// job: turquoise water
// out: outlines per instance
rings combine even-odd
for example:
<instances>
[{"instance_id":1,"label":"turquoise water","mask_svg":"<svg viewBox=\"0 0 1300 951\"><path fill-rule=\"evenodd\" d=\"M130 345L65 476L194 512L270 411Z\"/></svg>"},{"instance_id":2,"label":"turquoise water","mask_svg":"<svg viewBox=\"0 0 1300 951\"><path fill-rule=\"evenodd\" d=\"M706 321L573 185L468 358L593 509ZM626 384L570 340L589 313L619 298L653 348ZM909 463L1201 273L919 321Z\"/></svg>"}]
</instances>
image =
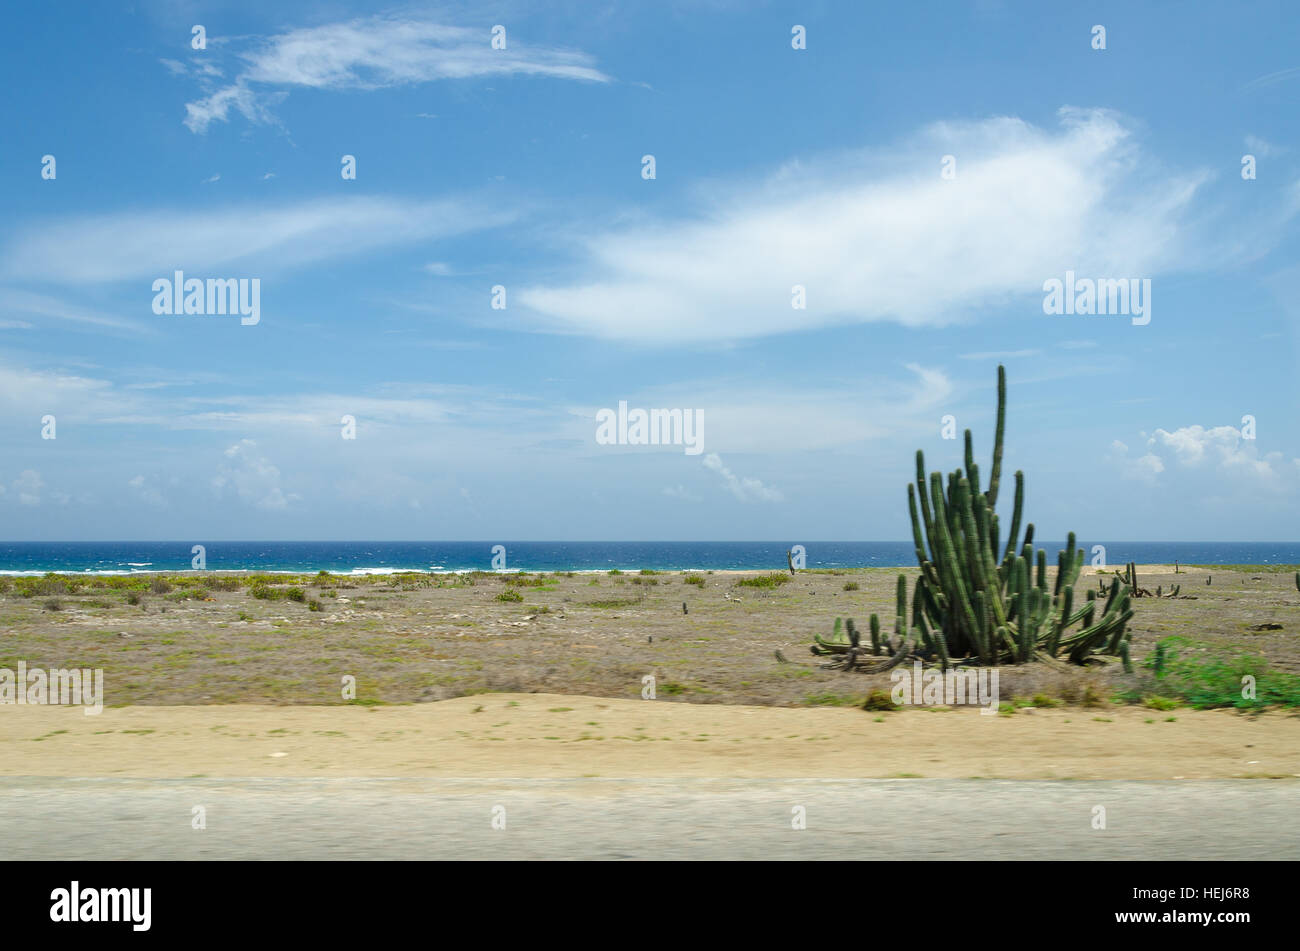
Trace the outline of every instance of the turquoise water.
<instances>
[{"instance_id":1,"label":"turquoise water","mask_svg":"<svg viewBox=\"0 0 1300 951\"><path fill-rule=\"evenodd\" d=\"M800 543L805 547L807 569L845 569L869 566L913 566L915 559L911 542L483 542L203 542L208 570L372 572L493 570L493 546L504 545L506 570L541 571L590 571L618 569L785 570L787 550ZM0 542L0 573L181 571L191 569L193 542ZM1259 564L1300 564L1300 542L1280 543L1222 542L1115 542L1104 539L1079 543L1090 556L1093 544L1104 544L1108 563ZM1043 543L1052 561L1064 541Z\"/></svg>"}]
</instances>

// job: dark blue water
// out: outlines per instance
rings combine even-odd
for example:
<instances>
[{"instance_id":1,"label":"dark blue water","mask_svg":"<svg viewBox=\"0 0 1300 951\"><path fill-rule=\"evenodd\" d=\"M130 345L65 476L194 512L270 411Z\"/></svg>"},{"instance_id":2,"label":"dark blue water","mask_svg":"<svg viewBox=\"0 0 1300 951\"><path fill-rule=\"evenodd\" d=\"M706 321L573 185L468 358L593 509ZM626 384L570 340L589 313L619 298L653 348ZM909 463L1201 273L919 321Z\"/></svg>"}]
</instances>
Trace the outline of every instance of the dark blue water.
<instances>
[{"instance_id":1,"label":"dark blue water","mask_svg":"<svg viewBox=\"0 0 1300 951\"><path fill-rule=\"evenodd\" d=\"M402 570L449 572L493 569L493 542L213 542L205 545L207 570L372 572L381 573ZM618 569L785 570L788 542L505 542L505 569L529 571L588 571ZM50 543L0 543L0 573L190 571L192 542L58 542ZM1107 563L1260 564L1300 564L1300 543L1178 542L1101 542L1080 542L1090 556L1093 544L1105 544ZM870 566L914 566L912 542L804 542L807 569L840 569ZM1045 543L1051 563L1064 542Z\"/></svg>"}]
</instances>

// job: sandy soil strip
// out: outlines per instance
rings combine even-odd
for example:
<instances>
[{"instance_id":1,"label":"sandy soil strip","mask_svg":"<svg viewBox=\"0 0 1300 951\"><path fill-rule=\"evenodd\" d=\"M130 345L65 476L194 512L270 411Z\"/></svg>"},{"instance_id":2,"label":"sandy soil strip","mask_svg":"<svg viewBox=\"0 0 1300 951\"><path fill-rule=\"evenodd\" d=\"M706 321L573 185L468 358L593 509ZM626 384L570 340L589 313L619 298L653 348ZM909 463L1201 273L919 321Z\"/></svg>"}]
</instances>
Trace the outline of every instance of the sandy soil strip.
<instances>
[{"instance_id":1,"label":"sandy soil strip","mask_svg":"<svg viewBox=\"0 0 1300 951\"><path fill-rule=\"evenodd\" d=\"M1300 716L1280 712L1250 718L1230 711L1158 711L1129 707L1039 709L1006 716L981 716L974 708L873 713L857 709L745 707L534 694L489 694L430 704L386 707L252 706L126 707L87 717L80 708L0 706L0 776L155 777L384 777L871 778L1136 779L1289 778L1300 776Z\"/></svg>"}]
</instances>

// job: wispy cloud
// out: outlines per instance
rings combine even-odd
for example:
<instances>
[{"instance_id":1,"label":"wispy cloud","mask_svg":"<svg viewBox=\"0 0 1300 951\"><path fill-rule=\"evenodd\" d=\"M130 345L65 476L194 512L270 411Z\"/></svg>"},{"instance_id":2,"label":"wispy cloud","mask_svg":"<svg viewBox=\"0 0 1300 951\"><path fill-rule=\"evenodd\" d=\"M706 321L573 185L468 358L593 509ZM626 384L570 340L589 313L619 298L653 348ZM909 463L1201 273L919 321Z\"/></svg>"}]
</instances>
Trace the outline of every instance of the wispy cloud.
<instances>
[{"instance_id":1,"label":"wispy cloud","mask_svg":"<svg viewBox=\"0 0 1300 951\"><path fill-rule=\"evenodd\" d=\"M1248 82L1242 87L1243 91L1266 87L1290 80L1300 78L1300 67L1292 67L1262 75Z\"/></svg>"},{"instance_id":2,"label":"wispy cloud","mask_svg":"<svg viewBox=\"0 0 1300 951\"><path fill-rule=\"evenodd\" d=\"M1262 158L1269 157L1286 152L1285 148L1279 147L1257 135L1249 134L1244 138L1245 146L1250 153Z\"/></svg>"},{"instance_id":3,"label":"wispy cloud","mask_svg":"<svg viewBox=\"0 0 1300 951\"><path fill-rule=\"evenodd\" d=\"M14 489L21 504L27 506L36 506L41 504L41 493L45 483L39 471L29 469L23 471L13 484Z\"/></svg>"},{"instance_id":4,"label":"wispy cloud","mask_svg":"<svg viewBox=\"0 0 1300 951\"><path fill-rule=\"evenodd\" d=\"M779 490L766 486L756 478L738 476L724 464L718 454L710 453L704 457L704 466L720 476L726 490L741 502L763 501L778 502L783 500L783 495Z\"/></svg>"},{"instance_id":5,"label":"wispy cloud","mask_svg":"<svg viewBox=\"0 0 1300 951\"><path fill-rule=\"evenodd\" d=\"M224 454L226 461L212 481L213 488L219 496L232 492L241 501L262 509L279 510L286 508L290 503L301 498L292 492L286 493L282 487L280 470L258 451L255 440L244 439L225 450Z\"/></svg>"},{"instance_id":6,"label":"wispy cloud","mask_svg":"<svg viewBox=\"0 0 1300 951\"><path fill-rule=\"evenodd\" d=\"M1035 349L1023 349L1012 351L989 351L961 354L960 358L966 360L1000 360L1026 358L1038 355L1042 351Z\"/></svg>"},{"instance_id":7,"label":"wispy cloud","mask_svg":"<svg viewBox=\"0 0 1300 951\"><path fill-rule=\"evenodd\" d=\"M611 78L595 67L593 57L580 52L528 45L521 37L507 34L506 49L493 49L491 32L396 16L379 16L295 30L254 41L250 48L237 54L242 66L228 85L219 85L210 71L198 74L208 94L186 105L185 125L195 133L204 133L212 123L228 121L232 109L254 123L273 122L271 107L295 88L369 90L447 80L516 75L607 83ZM163 61L169 70L177 73L177 62Z\"/></svg>"},{"instance_id":8,"label":"wispy cloud","mask_svg":"<svg viewBox=\"0 0 1300 951\"><path fill-rule=\"evenodd\" d=\"M407 242L446 237L503 225L514 219L517 212L457 199L418 201L371 197L321 199L267 208L261 203L207 210L160 210L78 218L31 228L15 236L5 248L0 272L10 279L85 284L163 276L178 268L194 271L258 262L276 270Z\"/></svg>"},{"instance_id":9,"label":"wispy cloud","mask_svg":"<svg viewBox=\"0 0 1300 951\"><path fill-rule=\"evenodd\" d=\"M19 315L52 319L116 330L143 332L145 328L141 324L104 314L98 311L68 303L55 297L11 288L0 288L0 313L6 316ZM6 320L4 325L12 327L31 327L30 323L20 320Z\"/></svg>"},{"instance_id":10,"label":"wispy cloud","mask_svg":"<svg viewBox=\"0 0 1300 951\"><path fill-rule=\"evenodd\" d=\"M1189 264L1187 229L1179 227L1206 173L1152 172L1159 163L1140 153L1124 120L1108 111L1064 109L1059 129L1050 132L1013 118L938 124L888 153L788 165L761 185L739 187L726 200L701 201L694 217L577 237L580 280L522 288L517 298L545 329L603 337L664 342L750 338L832 325L891 319L910 327L951 322L969 308L1016 299L1037 308L1044 279L1065 272L1148 275ZM956 180L941 180L939 156L958 155ZM806 288L806 309L792 308L792 287Z\"/></svg>"}]
</instances>

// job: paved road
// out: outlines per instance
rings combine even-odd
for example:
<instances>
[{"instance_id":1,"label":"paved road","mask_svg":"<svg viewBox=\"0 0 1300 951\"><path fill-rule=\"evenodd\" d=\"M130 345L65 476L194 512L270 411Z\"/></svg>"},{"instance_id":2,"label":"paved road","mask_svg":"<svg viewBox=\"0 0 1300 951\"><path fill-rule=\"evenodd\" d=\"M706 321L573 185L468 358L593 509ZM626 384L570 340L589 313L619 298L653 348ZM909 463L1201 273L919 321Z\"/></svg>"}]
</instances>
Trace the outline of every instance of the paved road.
<instances>
[{"instance_id":1,"label":"paved road","mask_svg":"<svg viewBox=\"0 0 1300 951\"><path fill-rule=\"evenodd\" d=\"M33 778L0 780L0 859L775 859L1294 859L1300 856L1300 782L1243 780L1129 782L953 780L458 780L364 779L130 780ZM206 830L192 829L194 806L206 808ZM795 806L806 809L806 829L792 829ZM493 807L505 809L505 830L493 829ZM1092 828L1096 806L1105 807L1105 830Z\"/></svg>"}]
</instances>

